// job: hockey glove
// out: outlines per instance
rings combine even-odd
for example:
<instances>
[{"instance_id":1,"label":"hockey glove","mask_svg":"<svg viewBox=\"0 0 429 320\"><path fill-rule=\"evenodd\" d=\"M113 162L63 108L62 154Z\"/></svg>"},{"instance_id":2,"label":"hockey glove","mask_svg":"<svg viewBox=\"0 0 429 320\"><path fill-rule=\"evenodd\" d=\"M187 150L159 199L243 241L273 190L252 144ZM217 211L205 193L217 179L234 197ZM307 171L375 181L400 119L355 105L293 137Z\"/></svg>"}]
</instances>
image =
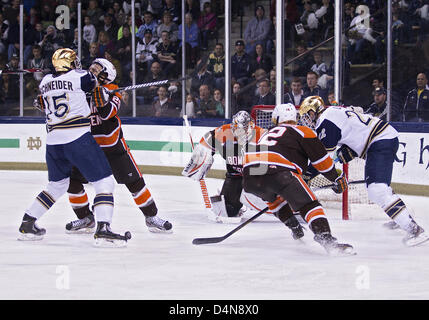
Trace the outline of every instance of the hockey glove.
<instances>
[{"instance_id":1,"label":"hockey glove","mask_svg":"<svg viewBox=\"0 0 429 320\"><path fill-rule=\"evenodd\" d=\"M345 164L349 162L354 159L357 155L355 152L346 145L342 145L336 152L336 154L342 164Z\"/></svg>"},{"instance_id":2,"label":"hockey glove","mask_svg":"<svg viewBox=\"0 0 429 320\"><path fill-rule=\"evenodd\" d=\"M205 147L200 144L198 144L195 148L193 152L192 156L189 162L185 168L182 172L182 175L190 178L196 181L200 181L211 167L213 163L213 158L211 150Z\"/></svg>"},{"instance_id":3,"label":"hockey glove","mask_svg":"<svg viewBox=\"0 0 429 320\"><path fill-rule=\"evenodd\" d=\"M339 175L334 182L336 184L332 188L333 191L338 194L342 193L346 190L348 186L348 182L346 176L343 174Z\"/></svg>"},{"instance_id":4,"label":"hockey glove","mask_svg":"<svg viewBox=\"0 0 429 320\"><path fill-rule=\"evenodd\" d=\"M99 108L103 107L107 104L109 97L109 95L104 87L100 86L97 86L92 93L92 101L95 107Z\"/></svg>"},{"instance_id":5,"label":"hockey glove","mask_svg":"<svg viewBox=\"0 0 429 320\"><path fill-rule=\"evenodd\" d=\"M33 106L37 109L42 112L45 112L46 107L44 102L43 97L42 95L38 95L33 101Z\"/></svg>"}]
</instances>

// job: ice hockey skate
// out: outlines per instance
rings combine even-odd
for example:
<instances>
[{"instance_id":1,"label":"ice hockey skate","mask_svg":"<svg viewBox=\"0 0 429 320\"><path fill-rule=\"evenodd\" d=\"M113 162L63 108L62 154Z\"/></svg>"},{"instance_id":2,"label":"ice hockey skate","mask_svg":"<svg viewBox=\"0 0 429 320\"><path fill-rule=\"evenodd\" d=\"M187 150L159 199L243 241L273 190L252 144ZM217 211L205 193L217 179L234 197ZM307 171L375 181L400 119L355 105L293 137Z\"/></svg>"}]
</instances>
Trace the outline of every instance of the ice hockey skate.
<instances>
[{"instance_id":1,"label":"ice hockey skate","mask_svg":"<svg viewBox=\"0 0 429 320\"><path fill-rule=\"evenodd\" d=\"M95 221L94 216L95 215L91 214L83 218L72 221L66 224L66 233L71 234L78 234L93 233L95 229Z\"/></svg>"},{"instance_id":2,"label":"ice hockey skate","mask_svg":"<svg viewBox=\"0 0 429 320\"><path fill-rule=\"evenodd\" d=\"M156 216L147 217L146 218L146 224L150 232L157 233L171 233L173 232L172 228L172 224L168 221L162 219Z\"/></svg>"},{"instance_id":3,"label":"ice hockey skate","mask_svg":"<svg viewBox=\"0 0 429 320\"><path fill-rule=\"evenodd\" d=\"M410 226L410 228L407 233L403 240L403 243L407 246L416 246L425 242L429 240L429 239L428 235L424 232L424 229L414 222L412 222Z\"/></svg>"},{"instance_id":4,"label":"ice hockey skate","mask_svg":"<svg viewBox=\"0 0 429 320\"><path fill-rule=\"evenodd\" d=\"M293 239L296 240L297 240L303 237L304 235L303 227L301 225L298 220L294 217L290 218L284 224L291 230Z\"/></svg>"},{"instance_id":5,"label":"ice hockey skate","mask_svg":"<svg viewBox=\"0 0 429 320\"><path fill-rule=\"evenodd\" d=\"M317 234L314 236L314 240L323 246L329 255L334 256L340 256L355 255L356 253L351 245L348 244L338 243L336 238L334 237L329 233L320 233L322 234Z\"/></svg>"},{"instance_id":6,"label":"ice hockey skate","mask_svg":"<svg viewBox=\"0 0 429 320\"><path fill-rule=\"evenodd\" d=\"M97 222L97 229L94 235L95 240L94 245L97 247L123 247L127 245L127 241L131 238L131 234L128 230L124 235L117 234L112 232L110 226L109 222Z\"/></svg>"},{"instance_id":7,"label":"ice hockey skate","mask_svg":"<svg viewBox=\"0 0 429 320\"><path fill-rule=\"evenodd\" d=\"M384 227L388 229L392 230L400 228L400 226L393 220L383 224L383 228Z\"/></svg>"},{"instance_id":8,"label":"ice hockey skate","mask_svg":"<svg viewBox=\"0 0 429 320\"><path fill-rule=\"evenodd\" d=\"M36 220L30 219L32 220L23 221L20 227L19 228L20 235L17 240L26 241L33 241L42 240L45 233L46 233L46 229L40 228L36 225Z\"/></svg>"}]
</instances>

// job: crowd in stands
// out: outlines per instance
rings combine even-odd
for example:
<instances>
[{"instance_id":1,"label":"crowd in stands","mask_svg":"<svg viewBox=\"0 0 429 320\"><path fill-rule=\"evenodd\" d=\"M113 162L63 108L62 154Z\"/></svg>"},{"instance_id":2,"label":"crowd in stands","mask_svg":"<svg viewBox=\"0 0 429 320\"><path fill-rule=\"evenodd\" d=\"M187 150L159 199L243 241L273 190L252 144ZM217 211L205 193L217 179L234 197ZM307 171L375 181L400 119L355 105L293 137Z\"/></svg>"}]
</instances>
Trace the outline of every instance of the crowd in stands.
<instances>
[{"instance_id":1,"label":"crowd in stands","mask_svg":"<svg viewBox=\"0 0 429 320\"><path fill-rule=\"evenodd\" d=\"M82 67L87 69L95 58L102 57L112 62L117 71L116 83L120 86L131 85L133 76L132 55L136 58L136 83L179 78L181 74L182 48L186 50L186 67L192 77L186 89L186 113L191 117L221 118L225 116L225 52L223 36L218 34L224 18L224 2L220 0L185 0L185 20L181 21L181 0L148 0L136 1L135 18L136 52L132 52L131 0L82 1ZM328 105L333 103L334 68L332 52L317 50L304 54L310 48L334 35L334 0L285 0L285 48L295 48L295 55L303 55L285 69L284 101L298 105L308 95L320 95ZM254 14L243 27L243 38L233 42L231 61L232 115L240 110L250 111L253 105L275 104L276 0L271 0L269 8L253 0L232 1L232 19L243 15L243 6L254 8ZM37 94L39 83L44 74L54 71L50 59L56 48L65 47L78 51L77 0L28 0L24 3L24 68L35 68L41 71L25 76L25 96L31 97ZM378 65L386 62L386 0L344 0L343 17L346 53L343 69L347 86L351 66L364 63ZM409 44L418 45L425 41L429 34L429 0L393 0L393 39L395 45ZM179 117L182 111L181 82L164 86L153 86L136 91L138 109L136 116ZM19 67L19 0L1 0L0 5L0 68L13 70ZM395 97L395 121L427 121L429 117L424 114L416 114L416 110L429 109L425 99L427 92L427 75L423 72L417 76L417 86L405 97ZM19 100L19 75L3 75L0 80L0 106L15 103ZM57 30L55 8L62 3L70 8L70 29ZM374 100L368 103L366 110L372 112L385 104L385 86L378 84L373 91ZM130 93L124 93L123 115L131 115ZM182 22L185 29L185 40L182 33Z\"/></svg>"}]
</instances>

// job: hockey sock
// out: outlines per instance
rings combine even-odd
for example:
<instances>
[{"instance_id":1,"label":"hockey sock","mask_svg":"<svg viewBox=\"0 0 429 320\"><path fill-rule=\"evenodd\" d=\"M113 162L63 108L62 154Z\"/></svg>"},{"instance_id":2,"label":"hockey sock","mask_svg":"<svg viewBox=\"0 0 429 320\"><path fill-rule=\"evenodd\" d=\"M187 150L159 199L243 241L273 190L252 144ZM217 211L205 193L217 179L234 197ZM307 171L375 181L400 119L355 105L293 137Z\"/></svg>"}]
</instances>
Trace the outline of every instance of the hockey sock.
<instances>
[{"instance_id":1,"label":"hockey sock","mask_svg":"<svg viewBox=\"0 0 429 320\"><path fill-rule=\"evenodd\" d=\"M293 212L289 205L288 204L284 206L283 206L279 211L275 213L276 216L281 222L286 223L286 222L289 218L294 217Z\"/></svg>"},{"instance_id":2,"label":"hockey sock","mask_svg":"<svg viewBox=\"0 0 429 320\"><path fill-rule=\"evenodd\" d=\"M318 201L313 201L301 208L299 211L301 215L308 224L313 233L317 234L326 232L330 233L330 229L329 224L324 212L323 208Z\"/></svg>"},{"instance_id":3,"label":"hockey sock","mask_svg":"<svg viewBox=\"0 0 429 320\"><path fill-rule=\"evenodd\" d=\"M405 204L402 200L398 198L398 200L397 200L386 208L384 209L387 215L397 223L401 228L402 229L408 231L413 221L412 217L411 217Z\"/></svg>"},{"instance_id":4,"label":"hockey sock","mask_svg":"<svg viewBox=\"0 0 429 320\"><path fill-rule=\"evenodd\" d=\"M55 202L55 200L50 194L45 191L42 191L36 198L33 202L31 206L26 210L26 213L30 216L36 218L34 219L39 219L43 214L51 208Z\"/></svg>"},{"instance_id":5,"label":"hockey sock","mask_svg":"<svg viewBox=\"0 0 429 320\"><path fill-rule=\"evenodd\" d=\"M146 185L143 178L140 179L132 183L126 184L126 188L127 187L131 193L136 204L142 212L146 217L153 216L157 215L157 208L151 194Z\"/></svg>"},{"instance_id":6,"label":"hockey sock","mask_svg":"<svg viewBox=\"0 0 429 320\"><path fill-rule=\"evenodd\" d=\"M84 189L81 192L77 194L69 193L69 201L76 215L79 219L83 219L84 218L90 214L92 214L91 210L89 208L89 204L88 197Z\"/></svg>"},{"instance_id":7,"label":"hockey sock","mask_svg":"<svg viewBox=\"0 0 429 320\"><path fill-rule=\"evenodd\" d=\"M100 193L95 196L94 201L94 213L98 222L106 222L110 223L112 219L113 213L114 201L113 194L109 193Z\"/></svg>"}]
</instances>

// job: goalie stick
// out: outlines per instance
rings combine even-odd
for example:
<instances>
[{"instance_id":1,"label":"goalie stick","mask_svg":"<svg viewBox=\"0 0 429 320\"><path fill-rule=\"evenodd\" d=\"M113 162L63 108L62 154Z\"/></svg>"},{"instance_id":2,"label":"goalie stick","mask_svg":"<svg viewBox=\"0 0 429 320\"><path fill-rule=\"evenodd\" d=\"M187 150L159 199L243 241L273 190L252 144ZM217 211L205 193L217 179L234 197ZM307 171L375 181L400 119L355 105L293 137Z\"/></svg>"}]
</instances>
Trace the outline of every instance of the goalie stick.
<instances>
[{"instance_id":1,"label":"goalie stick","mask_svg":"<svg viewBox=\"0 0 429 320\"><path fill-rule=\"evenodd\" d=\"M197 238L193 239L192 243L195 245L206 244L218 243L223 241L251 222L266 212L269 208L267 206L266 208L260 211L249 219L225 235L220 237L201 238Z\"/></svg>"},{"instance_id":2,"label":"goalie stick","mask_svg":"<svg viewBox=\"0 0 429 320\"><path fill-rule=\"evenodd\" d=\"M205 208L211 210L212 208L212 206L211 201L209 196L208 191L204 178L203 178L199 180L199 181L202 194L204 203L205 204ZM183 115L183 117L188 134L190 139L192 151L194 150L194 145L191 132L190 127L188 120L187 115Z\"/></svg>"}]
</instances>

